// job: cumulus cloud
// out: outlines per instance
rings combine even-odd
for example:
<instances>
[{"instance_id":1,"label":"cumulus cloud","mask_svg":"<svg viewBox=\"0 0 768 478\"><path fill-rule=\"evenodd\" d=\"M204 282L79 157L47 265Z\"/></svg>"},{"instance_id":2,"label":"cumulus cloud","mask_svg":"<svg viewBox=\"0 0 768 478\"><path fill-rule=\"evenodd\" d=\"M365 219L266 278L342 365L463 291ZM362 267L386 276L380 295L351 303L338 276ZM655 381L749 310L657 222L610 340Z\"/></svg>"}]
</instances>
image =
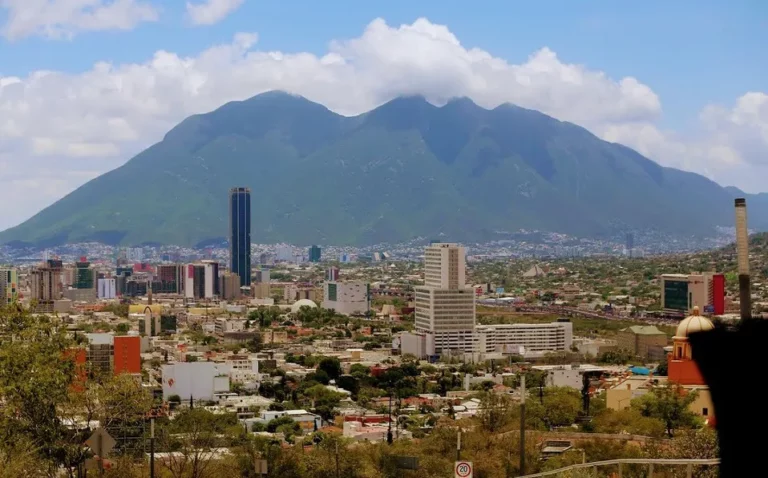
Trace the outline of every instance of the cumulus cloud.
<instances>
[{"instance_id":1,"label":"cumulus cloud","mask_svg":"<svg viewBox=\"0 0 768 478\"><path fill-rule=\"evenodd\" d=\"M35 35L56 39L70 38L80 31L131 30L140 23L158 20L158 10L149 3L141 0L0 0L0 10L5 9L7 13L7 20L0 30L3 36L12 40Z\"/></svg>"},{"instance_id":2,"label":"cumulus cloud","mask_svg":"<svg viewBox=\"0 0 768 478\"><path fill-rule=\"evenodd\" d=\"M605 139L624 144L665 165L700 173L725 185L735 185L751 192L767 191L763 178L768 177L768 101L768 94L760 92L749 92L736 99L732 106L708 105L699 115L697 129L687 134L661 130L651 122L632 122L602 126L594 131Z\"/></svg>"},{"instance_id":3,"label":"cumulus cloud","mask_svg":"<svg viewBox=\"0 0 768 478\"><path fill-rule=\"evenodd\" d=\"M323 55L259 50L255 33L240 33L228 44L217 45L188 58L162 49L145 62L126 64L100 63L79 75L43 70L24 77L0 78L0 146L0 163L18 165L19 178L38 178L35 168L58 172L57 194L72 190L90 177L113 168L156 140L186 116L211 110L228 101L243 99L274 88L302 95L345 115L360 114L399 95L420 94L439 105L454 97L466 96L488 108L507 102L534 109L583 126L607 140L622 142L663 163L711 175L723 170L742 171L743 176L728 182L750 189L765 187L746 172L766 147L766 94L748 93L732 107L713 106L702 112L700 133L687 137L659 130L656 124L662 113L660 100L650 87L633 77L615 79L583 65L564 62L549 48L540 49L516 65L480 49L465 47L447 27L420 19L409 25L391 26L379 19L369 24L360 37L332 42ZM39 205L14 205L25 209L16 214L15 222L36 212ZM0 189L6 179L0 174Z\"/></svg>"},{"instance_id":4,"label":"cumulus cloud","mask_svg":"<svg viewBox=\"0 0 768 478\"><path fill-rule=\"evenodd\" d=\"M217 23L241 6L244 0L204 0L203 2L195 3L187 2L186 7L188 16L193 25L209 25Z\"/></svg>"}]
</instances>

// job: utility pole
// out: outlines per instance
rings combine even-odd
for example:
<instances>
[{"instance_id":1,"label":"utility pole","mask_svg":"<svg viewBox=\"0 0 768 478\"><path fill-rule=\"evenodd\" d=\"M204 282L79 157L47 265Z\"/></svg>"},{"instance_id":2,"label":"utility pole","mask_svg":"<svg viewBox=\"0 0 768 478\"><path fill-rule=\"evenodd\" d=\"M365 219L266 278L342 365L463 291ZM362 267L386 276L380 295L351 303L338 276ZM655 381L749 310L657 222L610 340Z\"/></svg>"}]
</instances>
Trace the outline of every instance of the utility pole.
<instances>
[{"instance_id":1,"label":"utility pole","mask_svg":"<svg viewBox=\"0 0 768 478\"><path fill-rule=\"evenodd\" d=\"M97 437L97 444L99 460L98 461L98 468L99 478L103 478L104 472L104 467L103 465L104 457L102 453L103 449L103 437L101 433Z\"/></svg>"},{"instance_id":2,"label":"utility pole","mask_svg":"<svg viewBox=\"0 0 768 478\"><path fill-rule=\"evenodd\" d=\"M155 437L154 428L155 422L154 418L151 418L150 431L150 478L155 478L155 468L154 464L155 454Z\"/></svg>"},{"instance_id":3,"label":"utility pole","mask_svg":"<svg viewBox=\"0 0 768 478\"><path fill-rule=\"evenodd\" d=\"M520 435L520 476L525 475L525 401L526 395L525 378L525 374L521 378L521 412Z\"/></svg>"},{"instance_id":4,"label":"utility pole","mask_svg":"<svg viewBox=\"0 0 768 478\"><path fill-rule=\"evenodd\" d=\"M456 461L460 461L461 460L460 456L461 444L461 429L458 430L457 439L456 459Z\"/></svg>"},{"instance_id":5,"label":"utility pole","mask_svg":"<svg viewBox=\"0 0 768 478\"><path fill-rule=\"evenodd\" d=\"M392 392L390 389L389 394L389 420L387 436L387 443L391 446L393 442L392 425Z\"/></svg>"},{"instance_id":6,"label":"utility pole","mask_svg":"<svg viewBox=\"0 0 768 478\"><path fill-rule=\"evenodd\" d=\"M336 478L340 478L339 454L338 445L338 439L335 443L335 456L336 474Z\"/></svg>"}]
</instances>

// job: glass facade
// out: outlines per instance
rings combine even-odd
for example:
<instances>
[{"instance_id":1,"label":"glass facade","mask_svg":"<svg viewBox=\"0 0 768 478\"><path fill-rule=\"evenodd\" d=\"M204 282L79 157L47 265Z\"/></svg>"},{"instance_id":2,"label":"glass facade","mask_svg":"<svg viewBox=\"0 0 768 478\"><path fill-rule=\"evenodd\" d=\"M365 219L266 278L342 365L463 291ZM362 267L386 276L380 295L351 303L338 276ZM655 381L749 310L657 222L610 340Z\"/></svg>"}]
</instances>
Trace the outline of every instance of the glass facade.
<instances>
[{"instance_id":1,"label":"glass facade","mask_svg":"<svg viewBox=\"0 0 768 478\"><path fill-rule=\"evenodd\" d=\"M241 286L250 286L251 282L251 192L249 188L245 188L239 187L230 189L230 271L239 275Z\"/></svg>"},{"instance_id":2,"label":"glass facade","mask_svg":"<svg viewBox=\"0 0 768 478\"><path fill-rule=\"evenodd\" d=\"M664 285L664 302L663 307L666 309L671 309L683 311L687 311L689 308L689 302L688 281L670 280L665 280Z\"/></svg>"}]
</instances>

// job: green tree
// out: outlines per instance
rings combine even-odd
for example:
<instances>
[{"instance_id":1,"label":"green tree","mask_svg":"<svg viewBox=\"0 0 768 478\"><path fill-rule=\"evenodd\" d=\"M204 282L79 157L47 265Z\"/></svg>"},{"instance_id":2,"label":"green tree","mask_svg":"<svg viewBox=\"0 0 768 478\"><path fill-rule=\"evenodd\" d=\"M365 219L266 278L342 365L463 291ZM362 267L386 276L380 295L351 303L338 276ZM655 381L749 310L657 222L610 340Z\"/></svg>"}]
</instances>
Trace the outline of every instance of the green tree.
<instances>
[{"instance_id":1,"label":"green tree","mask_svg":"<svg viewBox=\"0 0 768 478\"><path fill-rule=\"evenodd\" d=\"M329 378L334 380L338 378L342 373L341 366L339 359L335 357L324 357L319 363L317 368L319 371L323 371L327 374Z\"/></svg>"},{"instance_id":2,"label":"green tree","mask_svg":"<svg viewBox=\"0 0 768 478\"><path fill-rule=\"evenodd\" d=\"M698 391L686 391L673 382L654 388L651 393L647 393L631 402L632 407L640 412L643 416L657 418L663 422L667 433L670 438L674 436L674 430L682 428L694 428L700 425L701 421L697 415L691 411L689 407L698 397Z\"/></svg>"},{"instance_id":3,"label":"green tree","mask_svg":"<svg viewBox=\"0 0 768 478\"><path fill-rule=\"evenodd\" d=\"M11 445L16 443L35 444L28 450L34 450L40 468L47 469L51 474L60 466L70 470L82 463L86 456L81 444L86 439L65 427L58 412L58 407L70 402L70 390L77 377L73 351L74 341L67 335L65 326L58 319L47 316L32 317L28 312L14 308L2 308L0 314L0 396L4 405L0 408L0 448L4 453L14 456L15 452Z\"/></svg>"}]
</instances>

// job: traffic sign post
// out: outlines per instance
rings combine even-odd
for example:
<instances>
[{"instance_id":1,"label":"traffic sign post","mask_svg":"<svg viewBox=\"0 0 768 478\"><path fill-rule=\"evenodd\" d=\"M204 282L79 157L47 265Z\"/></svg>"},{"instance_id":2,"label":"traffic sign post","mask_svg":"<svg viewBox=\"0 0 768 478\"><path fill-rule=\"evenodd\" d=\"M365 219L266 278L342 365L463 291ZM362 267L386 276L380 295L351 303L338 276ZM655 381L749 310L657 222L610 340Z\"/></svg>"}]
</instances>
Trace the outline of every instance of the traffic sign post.
<instances>
[{"instance_id":1,"label":"traffic sign post","mask_svg":"<svg viewBox=\"0 0 768 478\"><path fill-rule=\"evenodd\" d=\"M456 461L454 469L455 473L455 478L473 478L473 463L468 461Z\"/></svg>"},{"instance_id":2,"label":"traffic sign post","mask_svg":"<svg viewBox=\"0 0 768 478\"><path fill-rule=\"evenodd\" d=\"M116 441L110 436L106 430L102 428L98 428L93 433L86 441L85 444L92 449L98 458L97 464L100 477L103 476L104 468L104 459L112 450L116 444Z\"/></svg>"}]
</instances>

